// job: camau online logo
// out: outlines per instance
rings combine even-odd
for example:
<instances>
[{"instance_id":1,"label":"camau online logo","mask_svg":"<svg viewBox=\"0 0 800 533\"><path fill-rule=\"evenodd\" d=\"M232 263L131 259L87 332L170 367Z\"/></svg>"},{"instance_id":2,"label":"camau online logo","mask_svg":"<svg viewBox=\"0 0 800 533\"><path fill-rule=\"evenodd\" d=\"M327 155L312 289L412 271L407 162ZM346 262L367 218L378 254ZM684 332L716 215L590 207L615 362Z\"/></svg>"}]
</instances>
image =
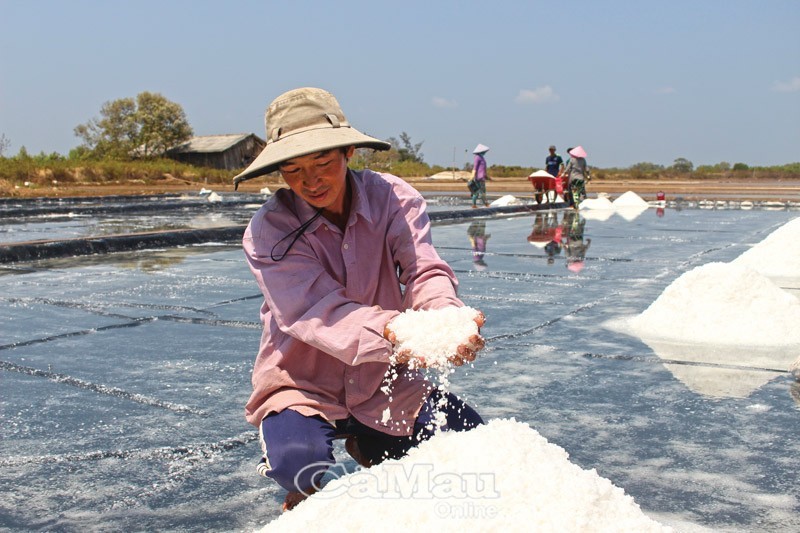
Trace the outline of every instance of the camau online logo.
<instances>
[{"instance_id":1,"label":"camau online logo","mask_svg":"<svg viewBox=\"0 0 800 533\"><path fill-rule=\"evenodd\" d=\"M444 472L434 473L434 464L414 464L409 466L402 464L383 464L379 468L365 469L358 467L356 471L349 473L342 464L316 463L308 466L297 475L296 480L311 470L332 475L339 482L329 481L325 486L325 491L316 494L314 498L333 498L345 495L353 498L404 499L495 499L501 496L496 489L494 473L458 473ZM315 486L314 490L320 490L321 486Z\"/></svg>"}]
</instances>

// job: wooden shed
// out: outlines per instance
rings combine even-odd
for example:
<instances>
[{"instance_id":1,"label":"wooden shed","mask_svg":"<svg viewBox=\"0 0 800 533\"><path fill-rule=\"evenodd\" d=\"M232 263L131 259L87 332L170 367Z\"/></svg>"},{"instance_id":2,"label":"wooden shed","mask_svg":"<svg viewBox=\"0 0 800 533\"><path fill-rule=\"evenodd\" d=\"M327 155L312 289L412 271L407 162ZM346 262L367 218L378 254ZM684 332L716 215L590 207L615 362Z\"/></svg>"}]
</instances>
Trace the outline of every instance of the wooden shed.
<instances>
[{"instance_id":1,"label":"wooden shed","mask_svg":"<svg viewBox=\"0 0 800 533\"><path fill-rule=\"evenodd\" d=\"M194 137L185 142L170 149L166 152L166 156L172 159L197 166L231 170L240 169L250 164L264 148L266 142L254 134L231 134L200 136Z\"/></svg>"}]
</instances>

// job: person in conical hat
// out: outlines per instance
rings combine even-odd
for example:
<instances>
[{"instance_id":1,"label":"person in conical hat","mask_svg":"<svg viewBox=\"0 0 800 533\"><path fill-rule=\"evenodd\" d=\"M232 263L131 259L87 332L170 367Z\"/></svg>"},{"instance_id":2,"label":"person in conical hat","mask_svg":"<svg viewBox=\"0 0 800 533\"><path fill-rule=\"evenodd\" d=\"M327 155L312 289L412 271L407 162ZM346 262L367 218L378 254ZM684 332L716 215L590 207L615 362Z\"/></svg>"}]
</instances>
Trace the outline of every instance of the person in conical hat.
<instances>
[{"instance_id":1,"label":"person in conical hat","mask_svg":"<svg viewBox=\"0 0 800 533\"><path fill-rule=\"evenodd\" d=\"M578 209L580 202L586 197L585 185L591 178L589 169L585 159L587 154L582 145L568 149L568 153L570 158L565 167L563 173L567 181L567 185L570 192L568 201L570 205Z\"/></svg>"},{"instance_id":2,"label":"person in conical hat","mask_svg":"<svg viewBox=\"0 0 800 533\"><path fill-rule=\"evenodd\" d=\"M478 207L477 203L479 198L485 207L490 207L486 197L486 180L489 179L487 172L487 165L484 154L489 151L489 147L479 143L473 151L475 155L473 167L472 181L474 182L474 187L471 187L472 193L471 197L473 209Z\"/></svg>"},{"instance_id":3,"label":"person in conical hat","mask_svg":"<svg viewBox=\"0 0 800 533\"><path fill-rule=\"evenodd\" d=\"M394 354L396 338L390 322L406 310L464 307L456 292L457 281L453 270L436 252L431 242L430 223L423 197L402 179L368 170L354 171L347 167L356 147L388 149L388 143L363 134L350 125L334 96L319 88L299 88L283 94L270 103L266 115L267 145L254 162L235 178L236 183L277 170L289 186L273 194L250 221L242 240L247 262L264 297L260 315L264 330L252 374L253 391L245 407L245 418L260 430L262 456L257 470L287 490L283 508L288 511L316 490L327 467L334 464L333 440L346 436L345 448L361 466L404 455L413 446L432 435L434 418L453 430L468 430L482 423L481 416L461 400L426 381L419 370L408 369L409 354ZM456 366L475 359L484 342L479 333L464 339L454 339L454 352L447 359ZM384 386L386 376L393 376L390 394ZM480 329L484 319L478 312L474 320Z\"/></svg>"}]
</instances>

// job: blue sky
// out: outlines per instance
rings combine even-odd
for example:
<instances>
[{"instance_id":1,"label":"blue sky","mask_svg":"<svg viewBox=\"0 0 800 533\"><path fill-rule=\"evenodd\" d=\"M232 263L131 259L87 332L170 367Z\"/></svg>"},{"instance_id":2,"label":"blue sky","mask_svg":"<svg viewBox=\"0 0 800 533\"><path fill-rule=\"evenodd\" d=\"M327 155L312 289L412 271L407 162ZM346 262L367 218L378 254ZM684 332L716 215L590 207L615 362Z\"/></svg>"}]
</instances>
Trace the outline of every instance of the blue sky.
<instances>
[{"instance_id":1,"label":"blue sky","mask_svg":"<svg viewBox=\"0 0 800 533\"><path fill-rule=\"evenodd\" d=\"M773 165L800 161L800 0L547 1L467 2L437 1L201 1L0 0L0 133L12 142L8 153L15 154L22 145L31 153L67 152L80 143L72 128L98 115L103 102L154 91L183 106L196 135L249 132L264 136L263 111L276 95L299 86L318 86L335 93L352 125L383 140L407 132L430 164L463 166L476 143L489 145L488 164L541 166L551 143L563 154L569 146L583 145L591 165L605 168L647 162L668 165L681 156L698 165L722 162Z\"/></svg>"}]
</instances>

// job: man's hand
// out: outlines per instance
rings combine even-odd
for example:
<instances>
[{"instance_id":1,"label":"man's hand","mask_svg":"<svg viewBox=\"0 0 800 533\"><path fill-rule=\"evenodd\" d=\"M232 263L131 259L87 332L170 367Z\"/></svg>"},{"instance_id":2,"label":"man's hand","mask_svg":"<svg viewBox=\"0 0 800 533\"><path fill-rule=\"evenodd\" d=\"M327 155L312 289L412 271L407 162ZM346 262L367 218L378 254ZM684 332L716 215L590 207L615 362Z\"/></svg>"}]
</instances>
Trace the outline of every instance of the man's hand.
<instances>
[{"instance_id":1,"label":"man's hand","mask_svg":"<svg viewBox=\"0 0 800 533\"><path fill-rule=\"evenodd\" d=\"M485 324L485 316L480 312L474 319L478 327L478 334L471 336L467 343L458 346L457 353L447 359L455 366L461 366L466 362L470 362L474 361L477 355L477 352L484 348L485 344L484 340L480 335L480 328Z\"/></svg>"},{"instance_id":2,"label":"man's hand","mask_svg":"<svg viewBox=\"0 0 800 533\"><path fill-rule=\"evenodd\" d=\"M447 358L449 362L455 366L461 366L465 363L474 361L478 352L485 347L485 340L480 336L480 329L485 323L485 316L479 312L477 316L473 319L478 327L478 334L472 335L465 343L458 346L455 353ZM393 364L402 365L408 364L411 359L415 359L414 366L418 368L425 368L428 366L423 354L413 354L409 349L404 349L397 352L393 355ZM384 337L394 345L398 342L395 334L387 323L384 330Z\"/></svg>"}]
</instances>

